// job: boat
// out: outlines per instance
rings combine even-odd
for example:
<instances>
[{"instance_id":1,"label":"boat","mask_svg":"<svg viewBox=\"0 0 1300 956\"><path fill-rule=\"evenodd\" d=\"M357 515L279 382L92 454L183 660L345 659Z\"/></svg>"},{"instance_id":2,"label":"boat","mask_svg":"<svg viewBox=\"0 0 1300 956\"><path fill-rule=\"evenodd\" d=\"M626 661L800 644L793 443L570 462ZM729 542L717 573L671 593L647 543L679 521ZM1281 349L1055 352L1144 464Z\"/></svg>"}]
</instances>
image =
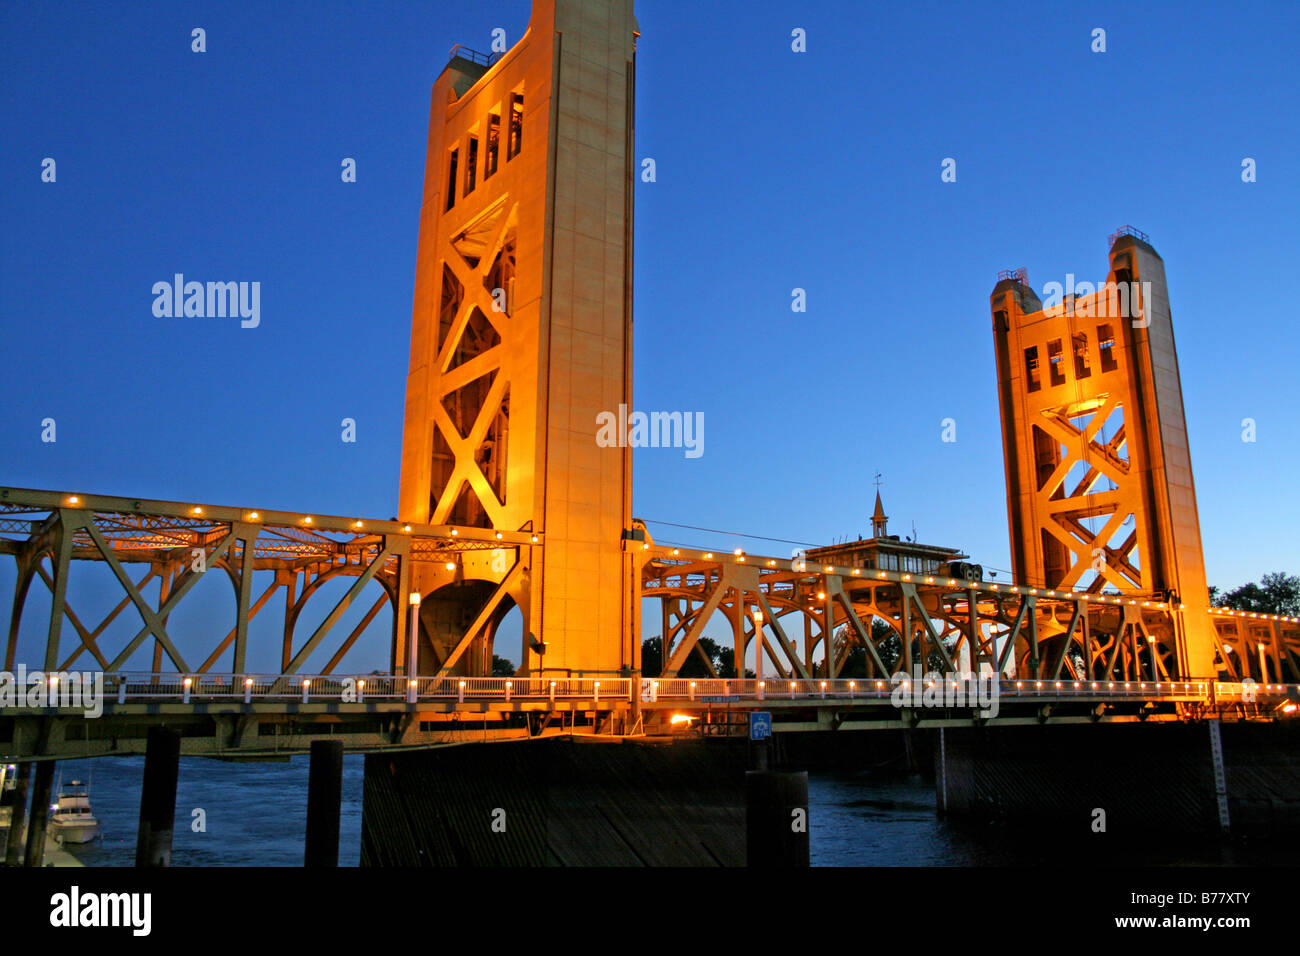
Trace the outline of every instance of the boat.
<instances>
[{"instance_id":1,"label":"boat","mask_svg":"<svg viewBox=\"0 0 1300 956\"><path fill-rule=\"evenodd\" d=\"M7 836L13 813L12 804L14 797L16 781L16 765L0 763L0 836Z\"/></svg>"},{"instance_id":2,"label":"boat","mask_svg":"<svg viewBox=\"0 0 1300 956\"><path fill-rule=\"evenodd\" d=\"M48 826L52 839L63 844L81 844L93 841L99 834L99 823L92 813L89 801L88 787L74 779L67 787L59 789L56 803L52 805Z\"/></svg>"}]
</instances>

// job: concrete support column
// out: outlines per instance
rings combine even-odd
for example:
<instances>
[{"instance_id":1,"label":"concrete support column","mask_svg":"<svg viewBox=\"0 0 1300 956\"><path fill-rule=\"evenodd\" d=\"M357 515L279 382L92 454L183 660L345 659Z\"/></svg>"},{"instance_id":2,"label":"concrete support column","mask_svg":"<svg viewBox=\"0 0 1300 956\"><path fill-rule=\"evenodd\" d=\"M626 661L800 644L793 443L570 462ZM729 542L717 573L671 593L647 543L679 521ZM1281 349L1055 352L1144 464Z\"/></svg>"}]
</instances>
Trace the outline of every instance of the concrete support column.
<instances>
[{"instance_id":1,"label":"concrete support column","mask_svg":"<svg viewBox=\"0 0 1300 956\"><path fill-rule=\"evenodd\" d=\"M338 867L341 807L343 747L341 741L315 740L311 742L304 866L309 867Z\"/></svg>"},{"instance_id":2,"label":"concrete support column","mask_svg":"<svg viewBox=\"0 0 1300 956\"><path fill-rule=\"evenodd\" d=\"M5 858L4 862L6 866L21 866L23 855L23 844L22 839L28 816L28 801L32 772L32 762L18 763L16 780L13 794L12 813L10 827L8 832Z\"/></svg>"},{"instance_id":3,"label":"concrete support column","mask_svg":"<svg viewBox=\"0 0 1300 956\"><path fill-rule=\"evenodd\" d=\"M147 741L136 857L136 867L170 867L180 753L180 731L170 728L154 727L149 730Z\"/></svg>"},{"instance_id":4,"label":"concrete support column","mask_svg":"<svg viewBox=\"0 0 1300 956\"><path fill-rule=\"evenodd\" d=\"M947 756L946 751L945 729L940 727L937 732L934 751L936 802L936 809L939 816L947 815L948 807Z\"/></svg>"},{"instance_id":5,"label":"concrete support column","mask_svg":"<svg viewBox=\"0 0 1300 956\"><path fill-rule=\"evenodd\" d=\"M31 809L28 827L24 865L28 867L42 867L55 761L40 761L36 766Z\"/></svg>"},{"instance_id":6,"label":"concrete support column","mask_svg":"<svg viewBox=\"0 0 1300 956\"><path fill-rule=\"evenodd\" d=\"M1216 806L1220 829L1227 834L1231 828L1225 768L1219 719L1211 719L1206 722L1209 730L1212 768L1216 799Z\"/></svg>"},{"instance_id":7,"label":"concrete support column","mask_svg":"<svg viewBox=\"0 0 1300 956\"><path fill-rule=\"evenodd\" d=\"M808 778L806 772L747 771L745 776L746 792L747 862L749 867L806 867L810 863L808 805Z\"/></svg>"}]
</instances>

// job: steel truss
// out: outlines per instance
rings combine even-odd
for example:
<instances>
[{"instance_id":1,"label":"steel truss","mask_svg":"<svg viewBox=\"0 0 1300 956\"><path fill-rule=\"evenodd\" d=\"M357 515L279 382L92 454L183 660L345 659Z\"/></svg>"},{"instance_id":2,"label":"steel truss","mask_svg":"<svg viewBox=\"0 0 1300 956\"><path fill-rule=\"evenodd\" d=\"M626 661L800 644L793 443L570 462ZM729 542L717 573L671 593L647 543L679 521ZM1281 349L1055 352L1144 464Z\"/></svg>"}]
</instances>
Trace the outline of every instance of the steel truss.
<instances>
[{"instance_id":1,"label":"steel truss","mask_svg":"<svg viewBox=\"0 0 1300 956\"><path fill-rule=\"evenodd\" d=\"M536 535L457 527L420 525L171 502L0 488L0 554L13 555L17 568L4 661L5 670L37 662L17 660L20 626L33 583L39 580L51 594L42 669L53 672L87 666L89 657L97 669L114 674L148 661L153 673L174 669L178 674L245 673L250 622L282 593L283 625L279 644L281 675L299 674L314 655L331 654L315 672L329 676L387 603L392 611L390 674L406 674L410 576L413 563L455 562L466 552L501 549L512 554L516 566L521 545L539 546ZM193 640L179 641L168 629L168 621L204 574L215 571L229 580L235 600L232 617L197 654L183 655L178 645L193 646ZM73 561L96 562L106 567L121 589L122 599L96 623L86 622L76 611L69 574ZM299 640L296 627L310 601L328 581L342 577L354 580L306 640ZM130 606L142 623L132 638L111 649L104 645L106 630ZM362 620L345 636L333 630L351 604L364 600L371 602ZM466 646L475 635L473 623L459 643ZM76 636L75 644L65 635L65 619Z\"/></svg>"},{"instance_id":2,"label":"steel truss","mask_svg":"<svg viewBox=\"0 0 1300 956\"><path fill-rule=\"evenodd\" d=\"M51 594L41 669L57 672L90 663L107 674L139 669L184 674L245 674L250 622L283 594L279 655L281 675L301 674L313 655L330 657L310 672L330 676L387 603L392 611L389 674L407 673L410 572L416 562L455 563L468 552L503 550L510 557L506 572L439 666L444 676L484 628L520 570L522 547L541 547L540 535L466 527L432 526L0 487L0 554L12 555L17 569L4 660L5 670L39 662L18 660L19 631L33 583L39 581ZM662 604L663 678L673 679L698 646L710 618L719 611L730 624L737 673L743 674L746 652L760 636L764 672L780 679L838 678L855 647L865 649L869 677L889 677L893 670L950 673L988 672L1053 680L1162 681L1216 678L1237 682L1300 682L1300 618L1213 608L1218 674L1179 674L1180 607L1140 593L1101 595L922 575L810 564L806 561L660 547L649 540L624 543L642 559L642 597L656 597ZM183 654L167 623L205 572L217 570L231 583L235 613L197 653ZM68 575L74 560L103 565L121 589L122 599L97 622L82 620ZM297 625L311 599L337 576L354 580L310 635L300 639ZM132 638L107 647L105 632L131 606L141 622ZM346 636L333 630L350 605L369 600L366 614ZM896 662L871 630L878 618L902 647Z\"/></svg>"},{"instance_id":3,"label":"steel truss","mask_svg":"<svg viewBox=\"0 0 1300 956\"><path fill-rule=\"evenodd\" d=\"M867 677L887 677L896 671L950 674L988 672L1046 680L1163 681L1221 678L1232 681L1300 681L1300 618L1210 609L1218 634L1218 676L1179 673L1183 607L1144 593L1102 594L953 579L942 576L819 565L802 560L662 547L648 541L630 543L643 559L642 596L662 601L663 679L675 678L692 653L703 659L712 677L718 676L698 644L711 617L720 612L729 623L737 675L744 675L746 652L761 635L762 672L780 679L838 678L851 652L859 646L867 652ZM902 648L891 670L882 646L893 637ZM872 627L876 618L888 625L889 637L874 638Z\"/></svg>"}]
</instances>

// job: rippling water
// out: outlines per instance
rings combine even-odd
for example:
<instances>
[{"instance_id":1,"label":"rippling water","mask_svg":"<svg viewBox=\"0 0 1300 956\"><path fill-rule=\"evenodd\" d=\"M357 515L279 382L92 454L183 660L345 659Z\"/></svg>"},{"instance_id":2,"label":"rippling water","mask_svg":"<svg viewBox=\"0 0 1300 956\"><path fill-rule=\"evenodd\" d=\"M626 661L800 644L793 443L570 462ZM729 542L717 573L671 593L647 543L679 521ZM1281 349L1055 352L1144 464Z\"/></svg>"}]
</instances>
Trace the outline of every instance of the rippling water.
<instances>
[{"instance_id":1,"label":"rippling water","mask_svg":"<svg viewBox=\"0 0 1300 956\"><path fill-rule=\"evenodd\" d=\"M1295 865L1290 841L1225 842L1212 835L1153 836L1145 842L1114 839L1089 831L1072 840L1063 840L1059 831L1041 823L1020 826L959 821L938 817L933 785L918 778L883 778L870 774L809 774L811 861L814 866L1059 866L1067 859L1072 865L1153 866Z\"/></svg>"},{"instance_id":2,"label":"rippling water","mask_svg":"<svg viewBox=\"0 0 1300 956\"><path fill-rule=\"evenodd\" d=\"M209 759L182 759L179 773L172 863L176 866L300 866L303 862L309 758L303 755L284 762L226 763ZM102 842L66 848L87 866L134 866L144 762L143 756L61 762L58 770L65 782L76 778L91 783L91 806L101 825ZM359 862L364 756L347 754L344 759L340 846L340 864L355 866ZM195 831L195 808L205 811L206 831Z\"/></svg>"},{"instance_id":3,"label":"rippling water","mask_svg":"<svg viewBox=\"0 0 1300 956\"><path fill-rule=\"evenodd\" d=\"M933 785L916 778L884 778L867 773L851 774L810 773L811 862L816 866L966 866L1060 862L1064 848L1039 830L1019 831L1004 827L959 825L936 817ZM207 759L182 759L178 788L173 866L298 866L302 864L309 760L301 755L284 762L230 764ZM92 806L101 823L103 842L69 849L81 862L93 866L131 866L134 862L143 756L62 762L59 771L62 780L90 780ZM1083 862L1142 864L1196 864L1284 862L1269 859L1261 848L1178 841L1119 849L1101 839L1069 848L1070 856ZM364 761L362 755L346 755L344 761L340 864L353 867L359 862ZM194 830L195 808L206 811L206 831Z\"/></svg>"}]
</instances>

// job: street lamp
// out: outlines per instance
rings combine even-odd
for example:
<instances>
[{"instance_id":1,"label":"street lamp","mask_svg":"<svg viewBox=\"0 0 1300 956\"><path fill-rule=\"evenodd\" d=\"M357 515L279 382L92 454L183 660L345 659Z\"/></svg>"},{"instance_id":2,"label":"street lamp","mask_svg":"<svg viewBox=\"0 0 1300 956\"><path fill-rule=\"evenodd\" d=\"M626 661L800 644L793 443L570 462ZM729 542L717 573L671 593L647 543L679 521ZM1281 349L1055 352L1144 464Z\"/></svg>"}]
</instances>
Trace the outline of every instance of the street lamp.
<instances>
[{"instance_id":1,"label":"street lamp","mask_svg":"<svg viewBox=\"0 0 1300 956\"><path fill-rule=\"evenodd\" d=\"M422 595L417 591L412 591L409 596L410 611L409 612L410 624L408 640L408 654L407 669L408 677L414 678L418 659L418 646L417 642L419 610Z\"/></svg>"}]
</instances>

